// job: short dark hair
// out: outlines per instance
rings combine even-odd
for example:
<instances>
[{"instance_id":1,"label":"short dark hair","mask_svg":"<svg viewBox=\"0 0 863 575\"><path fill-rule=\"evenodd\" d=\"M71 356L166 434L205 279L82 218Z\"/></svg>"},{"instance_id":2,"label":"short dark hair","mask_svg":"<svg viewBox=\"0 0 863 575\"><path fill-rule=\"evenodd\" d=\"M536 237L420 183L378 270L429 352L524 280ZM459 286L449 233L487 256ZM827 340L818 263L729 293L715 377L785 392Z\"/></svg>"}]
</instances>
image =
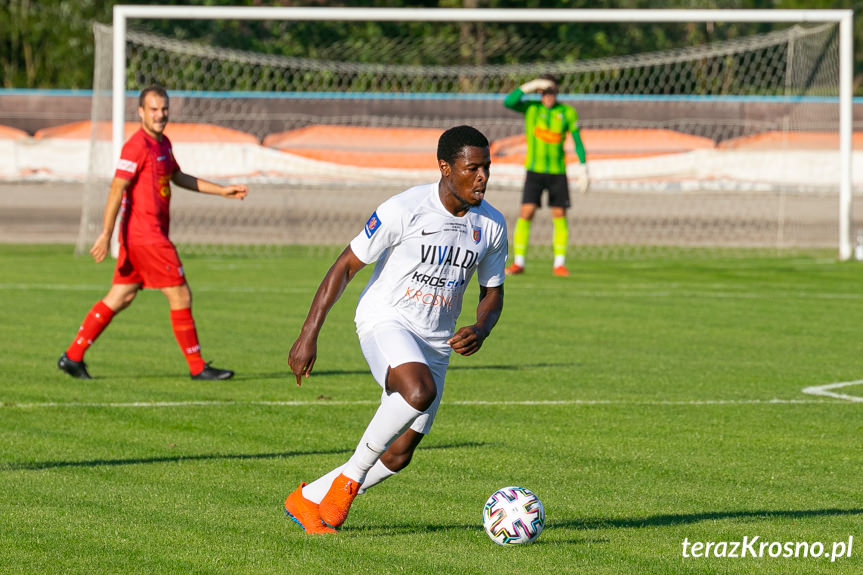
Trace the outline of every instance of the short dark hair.
<instances>
[{"instance_id":1,"label":"short dark hair","mask_svg":"<svg viewBox=\"0 0 863 575\"><path fill-rule=\"evenodd\" d=\"M155 84L142 90L139 95L139 107L143 107L148 94L152 93L167 100L168 96L166 89L162 85Z\"/></svg>"},{"instance_id":2,"label":"short dark hair","mask_svg":"<svg viewBox=\"0 0 863 575\"><path fill-rule=\"evenodd\" d=\"M543 93L550 92L557 94L559 90L559 81L557 77L552 74L544 74L538 77L541 79L546 80L553 82L554 86L548 89L542 90Z\"/></svg>"},{"instance_id":3,"label":"short dark hair","mask_svg":"<svg viewBox=\"0 0 863 575\"><path fill-rule=\"evenodd\" d=\"M438 143L437 152L437 156L438 160L443 160L452 165L465 147L478 147L485 148L489 147L489 142L485 135L475 128L467 125L461 125L446 130L441 136Z\"/></svg>"}]
</instances>

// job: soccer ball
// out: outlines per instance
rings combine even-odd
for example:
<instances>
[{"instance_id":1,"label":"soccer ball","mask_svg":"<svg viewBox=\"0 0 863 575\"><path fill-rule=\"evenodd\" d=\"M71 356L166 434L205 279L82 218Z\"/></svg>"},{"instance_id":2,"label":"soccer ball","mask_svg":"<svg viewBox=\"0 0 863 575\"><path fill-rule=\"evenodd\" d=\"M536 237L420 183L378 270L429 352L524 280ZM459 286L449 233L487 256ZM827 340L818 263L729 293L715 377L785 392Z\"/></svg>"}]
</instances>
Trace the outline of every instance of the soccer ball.
<instances>
[{"instance_id":1,"label":"soccer ball","mask_svg":"<svg viewBox=\"0 0 863 575\"><path fill-rule=\"evenodd\" d=\"M523 487L511 486L497 490L489 497L483 509L483 527L492 541L502 546L508 546L532 542L539 536L543 529L545 521L544 507L538 497L531 491Z\"/></svg>"}]
</instances>

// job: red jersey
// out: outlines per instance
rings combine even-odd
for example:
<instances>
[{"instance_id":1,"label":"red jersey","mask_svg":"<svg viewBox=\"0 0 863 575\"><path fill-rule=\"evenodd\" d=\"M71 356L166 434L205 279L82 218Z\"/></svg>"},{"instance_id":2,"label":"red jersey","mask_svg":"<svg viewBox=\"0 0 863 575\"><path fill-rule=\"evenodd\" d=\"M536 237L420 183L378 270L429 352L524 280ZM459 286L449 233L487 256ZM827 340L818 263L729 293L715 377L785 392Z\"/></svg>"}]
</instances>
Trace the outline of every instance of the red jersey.
<instances>
[{"instance_id":1,"label":"red jersey","mask_svg":"<svg viewBox=\"0 0 863 575\"><path fill-rule=\"evenodd\" d=\"M121 208L120 238L125 246L163 243L168 241L170 217L171 177L180 168L173 156L171 142L164 134L159 142L140 128L123 146L115 177L130 180L130 184L124 193Z\"/></svg>"}]
</instances>

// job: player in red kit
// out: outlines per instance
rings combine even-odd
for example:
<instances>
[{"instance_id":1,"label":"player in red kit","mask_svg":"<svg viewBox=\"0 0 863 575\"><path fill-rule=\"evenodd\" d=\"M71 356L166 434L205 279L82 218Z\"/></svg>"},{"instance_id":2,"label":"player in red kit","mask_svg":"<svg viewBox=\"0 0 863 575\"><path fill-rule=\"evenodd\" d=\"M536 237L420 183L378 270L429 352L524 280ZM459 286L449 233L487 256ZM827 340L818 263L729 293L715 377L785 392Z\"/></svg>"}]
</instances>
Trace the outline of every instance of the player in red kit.
<instances>
[{"instance_id":1,"label":"player in red kit","mask_svg":"<svg viewBox=\"0 0 863 575\"><path fill-rule=\"evenodd\" d=\"M165 88L154 86L141 91L138 112L142 126L124 145L116 172L111 184L103 219L103 230L89 251L97 263L103 261L108 254L117 214L121 215L119 232L120 248L111 286L107 294L91 308L79 329L76 337L58 361L58 368L76 378L91 379L82 357L115 315L130 305L141 289L159 289L168 299L173 332L188 364L191 378L205 380L221 380L233 377L234 371L214 368L203 361L191 308L192 296L175 247L169 238L171 183L190 190L241 200L249 193L245 185L222 186L184 173L174 158L170 141L163 133L168 122L169 100Z\"/></svg>"}]
</instances>

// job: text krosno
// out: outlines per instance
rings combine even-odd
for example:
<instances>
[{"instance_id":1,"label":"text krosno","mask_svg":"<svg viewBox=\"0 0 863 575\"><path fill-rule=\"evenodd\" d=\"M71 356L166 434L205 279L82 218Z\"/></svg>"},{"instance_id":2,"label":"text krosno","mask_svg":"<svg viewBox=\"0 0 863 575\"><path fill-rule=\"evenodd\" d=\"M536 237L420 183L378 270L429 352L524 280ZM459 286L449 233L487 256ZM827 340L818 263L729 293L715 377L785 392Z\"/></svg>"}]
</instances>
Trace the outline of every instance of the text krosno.
<instances>
[{"instance_id":1,"label":"text krosno","mask_svg":"<svg viewBox=\"0 0 863 575\"><path fill-rule=\"evenodd\" d=\"M819 542L778 542L761 541L759 536L749 537L745 535L741 541L690 541L686 537L682 543L682 557L687 558L744 558L748 557L759 558L784 558L829 557L832 563L840 558L850 558L852 554L853 542L853 536L849 536L847 541L837 541L826 544Z\"/></svg>"}]
</instances>

